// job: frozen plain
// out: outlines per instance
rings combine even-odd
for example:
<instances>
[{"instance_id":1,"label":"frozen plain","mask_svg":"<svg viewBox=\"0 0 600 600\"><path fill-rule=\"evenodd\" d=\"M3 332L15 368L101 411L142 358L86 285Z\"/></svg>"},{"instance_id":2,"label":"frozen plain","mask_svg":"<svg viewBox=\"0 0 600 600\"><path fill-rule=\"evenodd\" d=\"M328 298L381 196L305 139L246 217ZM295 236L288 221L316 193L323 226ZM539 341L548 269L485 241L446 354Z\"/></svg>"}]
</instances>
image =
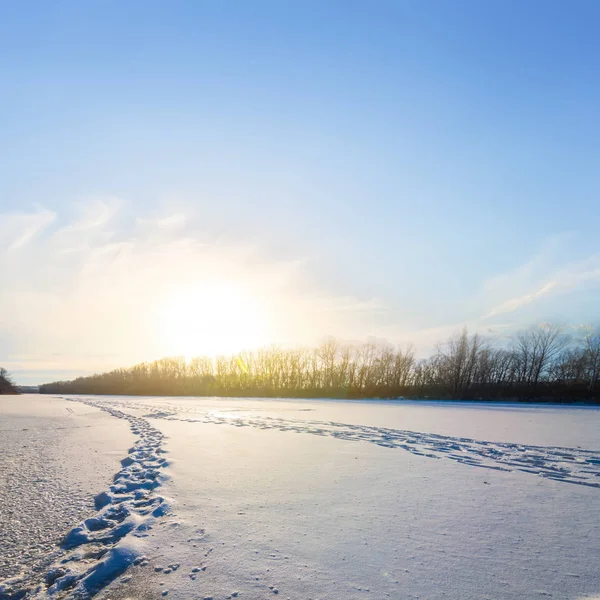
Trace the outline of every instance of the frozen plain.
<instances>
[{"instance_id":1,"label":"frozen plain","mask_svg":"<svg viewBox=\"0 0 600 600\"><path fill-rule=\"evenodd\" d=\"M118 462L134 440L126 422L119 421L97 408L56 398L32 395L28 396L0 396L0 582L7 578L29 576L45 572L57 551L57 541L78 521L94 511L93 503L94 495L111 483Z\"/></svg>"},{"instance_id":2,"label":"frozen plain","mask_svg":"<svg viewBox=\"0 0 600 600\"><path fill-rule=\"evenodd\" d=\"M53 401L103 414L119 432L130 426L133 453L121 449L108 482L97 472L90 485L108 498L62 532L76 542L56 558L60 576L36 587L32 579L13 587L13 596L26 587L32 597L164 598L278 598L331 600L371 598L491 598L600 598L600 409L589 408L417 402L359 402L191 398L75 397ZM123 507L124 517L115 518L115 507Z\"/></svg>"}]
</instances>

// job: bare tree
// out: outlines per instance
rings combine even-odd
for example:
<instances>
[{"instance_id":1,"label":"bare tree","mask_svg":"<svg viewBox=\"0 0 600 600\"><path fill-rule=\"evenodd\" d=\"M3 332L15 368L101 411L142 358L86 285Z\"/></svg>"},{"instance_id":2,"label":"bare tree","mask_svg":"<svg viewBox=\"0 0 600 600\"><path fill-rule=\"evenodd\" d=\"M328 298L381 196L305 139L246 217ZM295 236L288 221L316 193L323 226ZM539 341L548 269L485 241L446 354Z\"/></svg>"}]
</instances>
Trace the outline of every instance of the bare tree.
<instances>
[{"instance_id":1,"label":"bare tree","mask_svg":"<svg viewBox=\"0 0 600 600\"><path fill-rule=\"evenodd\" d=\"M438 347L437 352L437 366L441 382L450 390L452 397L457 398L469 387L472 381L483 345L478 335L469 336L466 327L460 334L452 336L445 344Z\"/></svg>"},{"instance_id":2,"label":"bare tree","mask_svg":"<svg viewBox=\"0 0 600 600\"><path fill-rule=\"evenodd\" d=\"M600 333L590 331L584 341L571 341L558 325L542 325L516 334L511 348L496 347L476 334L471 336L466 329L450 337L430 358L417 361L413 349L400 350L383 343L344 344L330 338L316 349L272 347L236 355L213 358L201 357L187 361L180 357L163 359L67 382L56 382L42 386L41 391L53 393L109 393L195 395L334 397L398 397L511 398L516 395L535 397L542 395L553 398L592 399L600 400Z\"/></svg>"},{"instance_id":3,"label":"bare tree","mask_svg":"<svg viewBox=\"0 0 600 600\"><path fill-rule=\"evenodd\" d=\"M566 346L569 340L564 334L561 326L554 324L544 324L518 334L515 352L518 368L518 375L521 382L529 385L531 389L531 394L535 396L539 382L548 369L553 360Z\"/></svg>"},{"instance_id":4,"label":"bare tree","mask_svg":"<svg viewBox=\"0 0 600 600\"><path fill-rule=\"evenodd\" d=\"M589 391L593 391L600 377L600 331L596 330L597 331L589 331L585 339L585 350L588 368L588 387Z\"/></svg>"},{"instance_id":5,"label":"bare tree","mask_svg":"<svg viewBox=\"0 0 600 600\"><path fill-rule=\"evenodd\" d=\"M7 370L1 367L0 368L0 394L12 394L16 393L16 389L13 381Z\"/></svg>"}]
</instances>

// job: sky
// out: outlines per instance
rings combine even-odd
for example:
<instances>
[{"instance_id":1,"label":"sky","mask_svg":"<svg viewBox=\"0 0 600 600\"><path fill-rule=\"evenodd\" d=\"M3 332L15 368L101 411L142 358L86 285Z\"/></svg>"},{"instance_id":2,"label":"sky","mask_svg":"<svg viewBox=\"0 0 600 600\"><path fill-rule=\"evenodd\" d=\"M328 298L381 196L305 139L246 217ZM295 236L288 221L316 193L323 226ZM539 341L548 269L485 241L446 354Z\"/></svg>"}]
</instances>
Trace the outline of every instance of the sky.
<instances>
[{"instance_id":1,"label":"sky","mask_svg":"<svg viewBox=\"0 0 600 600\"><path fill-rule=\"evenodd\" d=\"M313 345L329 335L351 341L377 339L414 347L422 355L462 326L499 339L531 324L550 321L572 328L600 322L600 79L598 75L600 5L595 1L328 1L43 1L3 2L0 22L0 363L22 384L63 379L171 355L231 353L266 345Z\"/></svg>"}]
</instances>

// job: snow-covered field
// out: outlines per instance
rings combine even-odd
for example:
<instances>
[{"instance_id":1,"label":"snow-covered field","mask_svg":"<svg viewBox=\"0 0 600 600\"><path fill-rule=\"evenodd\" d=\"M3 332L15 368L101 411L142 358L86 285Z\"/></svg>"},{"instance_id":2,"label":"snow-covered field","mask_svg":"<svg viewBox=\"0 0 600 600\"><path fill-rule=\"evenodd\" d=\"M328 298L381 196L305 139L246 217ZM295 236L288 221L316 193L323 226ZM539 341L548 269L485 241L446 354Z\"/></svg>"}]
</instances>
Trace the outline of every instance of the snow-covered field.
<instances>
[{"instance_id":1,"label":"snow-covered field","mask_svg":"<svg viewBox=\"0 0 600 600\"><path fill-rule=\"evenodd\" d=\"M31 395L27 396L0 396L0 582L6 578L29 578L36 573L45 573L57 554L57 542L78 520L94 514L94 494L110 485L119 460L135 440L126 423L113 418L96 408L55 398Z\"/></svg>"},{"instance_id":2,"label":"snow-covered field","mask_svg":"<svg viewBox=\"0 0 600 600\"><path fill-rule=\"evenodd\" d=\"M22 575L0 586L0 598L18 597L26 588L30 597L97 597L107 600L152 598L346 600L370 598L418 599L600 598L600 409L507 405L180 398L87 397L60 399L21 397L18 415L0 398L1 505L20 515L18 527L0 521L0 577ZM73 427L46 432L47 405L64 411L54 424L82 418L84 437ZM25 422L40 434L24 432L35 450L19 450L20 436L9 436ZM38 544L52 559L40 566L30 549ZM35 487L42 471L49 489ZM72 500L57 493L53 490L72 490Z\"/></svg>"}]
</instances>

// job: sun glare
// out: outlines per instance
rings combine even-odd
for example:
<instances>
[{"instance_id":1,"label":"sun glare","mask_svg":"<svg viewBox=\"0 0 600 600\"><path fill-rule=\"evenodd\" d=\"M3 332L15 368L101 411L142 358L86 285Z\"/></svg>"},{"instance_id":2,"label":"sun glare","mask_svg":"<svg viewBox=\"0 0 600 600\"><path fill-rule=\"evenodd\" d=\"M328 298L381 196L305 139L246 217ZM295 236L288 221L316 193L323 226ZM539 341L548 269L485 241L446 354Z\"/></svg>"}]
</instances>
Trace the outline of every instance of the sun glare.
<instances>
[{"instance_id":1,"label":"sun glare","mask_svg":"<svg viewBox=\"0 0 600 600\"><path fill-rule=\"evenodd\" d=\"M232 354L240 351L264 345L268 325L263 306L258 302L256 297L240 286L229 282L219 282L175 291L167 297L162 316L162 339L165 355L175 355L184 356L188 359L200 355Z\"/></svg>"}]
</instances>

